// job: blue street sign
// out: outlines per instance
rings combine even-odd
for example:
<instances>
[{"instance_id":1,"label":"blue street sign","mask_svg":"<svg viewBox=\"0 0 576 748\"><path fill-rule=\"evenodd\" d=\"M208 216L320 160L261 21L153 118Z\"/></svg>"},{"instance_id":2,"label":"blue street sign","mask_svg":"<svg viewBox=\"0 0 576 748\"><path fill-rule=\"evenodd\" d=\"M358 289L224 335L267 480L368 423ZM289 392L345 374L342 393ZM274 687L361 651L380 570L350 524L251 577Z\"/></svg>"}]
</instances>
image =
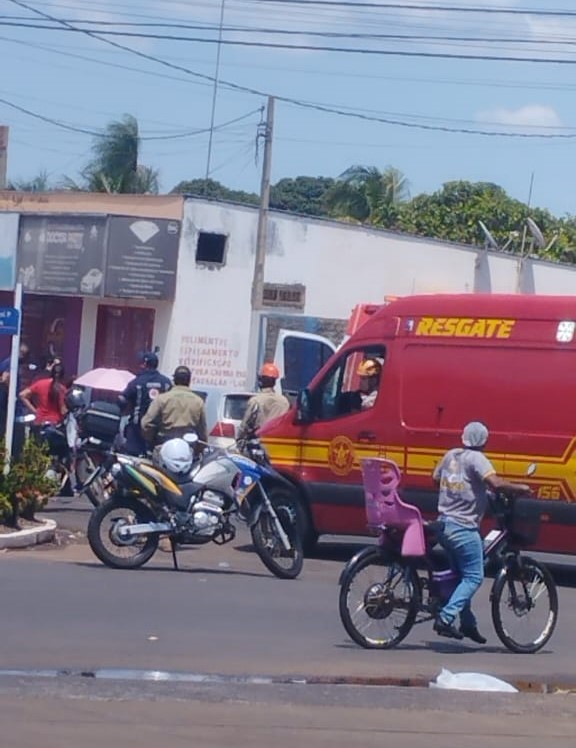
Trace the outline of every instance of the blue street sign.
<instances>
[{"instance_id":1,"label":"blue street sign","mask_svg":"<svg viewBox=\"0 0 576 748\"><path fill-rule=\"evenodd\" d=\"M0 307L0 335L14 335L18 334L20 317L18 309L11 307Z\"/></svg>"}]
</instances>

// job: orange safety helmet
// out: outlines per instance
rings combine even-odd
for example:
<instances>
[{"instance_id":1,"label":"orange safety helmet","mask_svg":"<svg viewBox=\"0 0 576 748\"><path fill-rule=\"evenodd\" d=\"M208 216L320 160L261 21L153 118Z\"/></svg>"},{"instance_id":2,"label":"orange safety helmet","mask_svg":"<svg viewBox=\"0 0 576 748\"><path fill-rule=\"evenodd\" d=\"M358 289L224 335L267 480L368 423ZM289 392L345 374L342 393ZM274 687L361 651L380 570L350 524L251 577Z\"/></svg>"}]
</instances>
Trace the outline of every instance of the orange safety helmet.
<instances>
[{"instance_id":1,"label":"orange safety helmet","mask_svg":"<svg viewBox=\"0 0 576 748\"><path fill-rule=\"evenodd\" d=\"M368 377L379 376L382 370L382 365L378 360L374 359L364 359L359 365L357 371L357 375L364 377Z\"/></svg>"},{"instance_id":2,"label":"orange safety helmet","mask_svg":"<svg viewBox=\"0 0 576 748\"><path fill-rule=\"evenodd\" d=\"M268 362L264 363L259 373L261 377L267 377L273 379L277 379L281 376L278 367L272 362Z\"/></svg>"}]
</instances>

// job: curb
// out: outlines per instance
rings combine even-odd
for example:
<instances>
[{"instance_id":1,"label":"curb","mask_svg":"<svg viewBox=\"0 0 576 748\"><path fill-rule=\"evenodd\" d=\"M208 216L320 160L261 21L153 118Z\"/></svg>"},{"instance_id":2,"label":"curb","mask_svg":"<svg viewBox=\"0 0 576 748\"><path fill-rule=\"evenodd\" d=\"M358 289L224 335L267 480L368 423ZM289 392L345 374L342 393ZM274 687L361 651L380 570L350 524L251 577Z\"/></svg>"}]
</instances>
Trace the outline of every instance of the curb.
<instances>
[{"instance_id":1,"label":"curb","mask_svg":"<svg viewBox=\"0 0 576 748\"><path fill-rule=\"evenodd\" d=\"M241 675L172 671L108 669L64 669L46 670L0 669L0 677L39 677L51 679L76 678L106 681L143 681L204 684L209 685L220 685L224 684L270 686L337 686L428 689L435 676L341 676L301 675ZM509 677L497 676L516 688L520 693L543 695L576 695L576 677L568 675L551 676L545 679L526 677ZM444 692L452 689L438 689Z\"/></svg>"},{"instance_id":2,"label":"curb","mask_svg":"<svg viewBox=\"0 0 576 748\"><path fill-rule=\"evenodd\" d=\"M0 535L0 550L19 548L23 548L43 543L51 542L55 536L57 524L53 519L41 519L42 524L40 526L17 531L7 534Z\"/></svg>"},{"instance_id":3,"label":"curb","mask_svg":"<svg viewBox=\"0 0 576 748\"><path fill-rule=\"evenodd\" d=\"M309 685L336 685L415 688L429 688L430 682L434 682L435 675L429 677L421 676L412 677L396 676L326 676L292 677L273 679L286 684L291 683L303 683ZM552 694L561 692L568 693L576 693L576 678L572 676L554 676L544 679L536 677L519 677L499 675L497 677L511 684L521 693L544 694Z\"/></svg>"}]
</instances>

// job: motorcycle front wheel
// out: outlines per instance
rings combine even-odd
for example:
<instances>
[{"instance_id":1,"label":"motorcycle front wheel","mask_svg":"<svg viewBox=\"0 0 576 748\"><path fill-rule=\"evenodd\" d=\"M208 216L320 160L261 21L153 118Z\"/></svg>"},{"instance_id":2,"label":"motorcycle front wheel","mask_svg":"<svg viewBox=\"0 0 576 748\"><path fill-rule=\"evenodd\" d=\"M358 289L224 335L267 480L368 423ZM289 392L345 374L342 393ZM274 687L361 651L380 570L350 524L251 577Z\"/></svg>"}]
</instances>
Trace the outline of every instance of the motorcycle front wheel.
<instances>
[{"instance_id":1,"label":"motorcycle front wheel","mask_svg":"<svg viewBox=\"0 0 576 748\"><path fill-rule=\"evenodd\" d=\"M520 556L515 564L511 564L495 580L491 594L493 623L497 634L504 645L510 650L517 653L535 653L544 647L553 634L558 618L558 596L556 586L551 574L545 566L526 556Z\"/></svg>"},{"instance_id":2,"label":"motorcycle front wheel","mask_svg":"<svg viewBox=\"0 0 576 748\"><path fill-rule=\"evenodd\" d=\"M267 569L278 578L285 579L295 579L300 574L303 564L303 548L297 522L288 509L279 501L273 506L277 519L267 510L263 509L256 523L251 529L251 534L255 550ZM283 530L289 541L290 549L286 549L277 528L276 521L280 523Z\"/></svg>"},{"instance_id":3,"label":"motorcycle front wheel","mask_svg":"<svg viewBox=\"0 0 576 748\"><path fill-rule=\"evenodd\" d=\"M117 530L123 525L144 523L157 521L156 517L150 508L141 502L128 498L117 498L113 497L93 510L89 521L87 535L90 547L93 552L100 561L111 568L124 569L136 569L144 565L156 552L159 542L159 535L155 533L126 539L121 538Z\"/></svg>"}]
</instances>

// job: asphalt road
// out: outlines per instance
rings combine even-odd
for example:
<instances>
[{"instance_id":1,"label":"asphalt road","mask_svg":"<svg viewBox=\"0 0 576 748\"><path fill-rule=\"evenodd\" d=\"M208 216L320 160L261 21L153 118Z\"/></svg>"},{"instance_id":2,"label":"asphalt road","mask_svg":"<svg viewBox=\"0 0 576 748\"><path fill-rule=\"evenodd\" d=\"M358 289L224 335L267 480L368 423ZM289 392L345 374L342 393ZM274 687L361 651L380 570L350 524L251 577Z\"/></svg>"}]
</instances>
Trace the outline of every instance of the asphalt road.
<instances>
[{"instance_id":1,"label":"asphalt road","mask_svg":"<svg viewBox=\"0 0 576 748\"><path fill-rule=\"evenodd\" d=\"M299 679L323 677L419 677L432 681L443 666L455 671L478 671L504 677L573 682L576 663L571 622L576 610L575 573L559 558L554 571L562 584L560 623L547 651L533 657L508 654L493 634L488 613L488 584L475 603L482 627L490 641L483 648L436 639L429 623L417 628L399 649L389 652L365 652L348 640L337 615L337 577L344 562L358 546L350 543L322 543L317 559L307 559L301 579L287 583L272 577L251 550L245 535L226 548L209 546L180 553L183 571L172 572L169 556L160 552L144 570L129 572L107 570L93 558L83 536L90 509L84 502L52 503L48 512L58 521L64 546L0 553L2 612L0 616L0 711L2 748L60 748L64 745L100 748L105 745L144 748L188 748L214 748L233 744L239 748L289 748L299 743L309 748L394 745L400 748L483 748L488 741L504 748L566 748L574 746L575 694L479 694L428 689L298 684ZM295 683L280 684L292 675Z\"/></svg>"},{"instance_id":2,"label":"asphalt road","mask_svg":"<svg viewBox=\"0 0 576 748\"><path fill-rule=\"evenodd\" d=\"M3 601L0 622L1 667L27 670L46 668L84 670L113 668L232 674L366 676L436 677L442 667L455 671L477 671L510 678L522 677L571 681L576 670L573 623L576 612L576 591L569 585L560 590L560 620L554 636L544 652L531 656L513 655L503 647L492 630L488 604L489 582L485 583L475 602L481 629L489 639L485 648L437 638L428 623L417 626L398 649L386 652L365 651L349 641L337 614L337 579L343 563L354 547L324 544L319 558L307 559L302 577L294 581L281 581L271 576L251 550L244 536L222 549L211 545L181 552L182 572L172 572L169 555L158 553L149 565L140 571L113 571L102 566L82 542L56 549L4 553L0 558L0 579ZM81 529L89 513L70 506L53 511L64 528ZM556 567L560 580L571 586L576 577L571 567Z\"/></svg>"}]
</instances>

